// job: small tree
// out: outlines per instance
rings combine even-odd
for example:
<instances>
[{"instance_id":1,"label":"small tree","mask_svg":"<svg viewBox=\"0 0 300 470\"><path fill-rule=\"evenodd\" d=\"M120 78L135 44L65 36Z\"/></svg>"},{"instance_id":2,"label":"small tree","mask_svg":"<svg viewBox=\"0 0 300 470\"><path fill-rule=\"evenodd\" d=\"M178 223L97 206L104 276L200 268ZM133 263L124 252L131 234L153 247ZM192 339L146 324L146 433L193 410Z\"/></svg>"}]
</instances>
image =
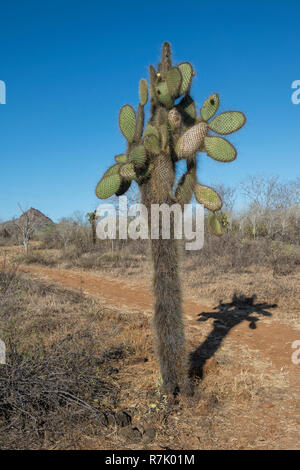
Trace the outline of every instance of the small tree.
<instances>
[{"instance_id":1,"label":"small tree","mask_svg":"<svg viewBox=\"0 0 300 470\"><path fill-rule=\"evenodd\" d=\"M22 208L20 204L18 204L20 210L22 214L21 215L18 219L14 220L13 224L14 224L17 229L17 230L21 236L26 256L28 255L28 248L29 242L33 235L36 229L36 224L33 216L31 212L27 211L25 212Z\"/></svg>"},{"instance_id":2,"label":"small tree","mask_svg":"<svg viewBox=\"0 0 300 470\"><path fill-rule=\"evenodd\" d=\"M98 219L97 212L95 209L93 212L90 212L86 214L86 216L91 226L92 234L92 241L95 246L96 242L96 220Z\"/></svg>"},{"instance_id":3,"label":"small tree","mask_svg":"<svg viewBox=\"0 0 300 470\"><path fill-rule=\"evenodd\" d=\"M127 152L115 157L116 163L106 171L96 188L96 195L101 199L105 199L115 194L119 196L125 193L131 185L133 179L139 184L143 204L148 208L149 217L152 204L166 204L170 206L177 203L183 206L188 203L194 193L197 201L211 211L208 220L209 229L218 236L222 233L221 224L216 213L222 206L221 198L214 190L197 182L196 172L197 164L196 156L198 151L204 151L213 159L223 162L233 161L237 155L235 148L222 137L210 135L210 131L223 135L231 133L241 128L245 122L244 114L236 111L223 113L213 119L219 107L219 96L215 93L205 100L198 117L195 104L190 95L192 79L195 74L192 66L188 61L172 67L170 44L164 43L162 51L162 57L157 70L150 65L150 91L151 103L150 118L144 130L144 108L148 99L148 86L145 79L141 80L139 86L140 101L137 114L129 104L121 108L119 116L120 129L127 141ZM191 385L189 381L182 315L181 283L178 270L178 242L174 235L174 227L171 227L171 239L163 239L161 231L158 239L151 240L152 255L154 268L154 280L155 312L154 323L156 328L161 372L164 390L173 393L180 391L191 392ZM176 163L182 159L186 160L186 171L174 189L176 174ZM181 102L174 103L180 97Z\"/></svg>"}]
</instances>

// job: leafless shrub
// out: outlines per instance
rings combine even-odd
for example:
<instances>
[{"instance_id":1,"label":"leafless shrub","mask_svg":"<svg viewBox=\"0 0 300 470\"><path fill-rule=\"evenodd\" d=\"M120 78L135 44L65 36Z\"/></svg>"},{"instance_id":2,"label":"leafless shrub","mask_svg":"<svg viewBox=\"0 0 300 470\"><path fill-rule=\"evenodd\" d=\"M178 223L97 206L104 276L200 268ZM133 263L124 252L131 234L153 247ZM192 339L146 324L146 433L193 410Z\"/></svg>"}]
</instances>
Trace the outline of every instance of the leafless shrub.
<instances>
[{"instance_id":1,"label":"leafless shrub","mask_svg":"<svg viewBox=\"0 0 300 470\"><path fill-rule=\"evenodd\" d=\"M108 423L108 416L117 405L118 389L115 384L115 377L118 371L115 367L114 361L119 361L128 353L119 345L117 349L109 340L114 334L107 325L101 329L106 336L106 343L99 349L99 341L90 327L78 326L78 320L70 320L76 311L87 311L87 317L95 308L94 303L79 294L61 290L23 279L14 272L0 272L0 331L7 348L7 365L0 365L0 449L22 449L51 447L53 442L66 440L69 446L73 435L82 433L82 428L92 425L103 430ZM66 317L69 317L67 334L60 333L66 324Z\"/></svg>"}]
</instances>

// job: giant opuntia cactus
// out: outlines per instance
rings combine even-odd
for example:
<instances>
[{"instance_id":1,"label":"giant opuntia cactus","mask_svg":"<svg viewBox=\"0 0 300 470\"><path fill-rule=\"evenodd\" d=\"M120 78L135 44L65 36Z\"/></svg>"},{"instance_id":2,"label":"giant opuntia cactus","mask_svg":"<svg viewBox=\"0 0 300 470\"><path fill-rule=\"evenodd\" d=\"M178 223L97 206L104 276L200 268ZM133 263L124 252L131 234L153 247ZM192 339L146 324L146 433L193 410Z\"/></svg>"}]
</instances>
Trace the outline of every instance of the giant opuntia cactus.
<instances>
[{"instance_id":1,"label":"giant opuntia cactus","mask_svg":"<svg viewBox=\"0 0 300 470\"><path fill-rule=\"evenodd\" d=\"M237 111L226 112L214 117L219 107L219 96L215 93L205 100L198 117L195 104L190 95L192 79L195 74L192 66L188 61L172 67L170 44L164 43L162 51L162 57L157 70L150 65L150 98L151 102L150 119L144 127L144 108L148 99L148 88L146 80L142 79L139 86L140 102L136 113L130 105L126 105L121 108L119 116L120 129L127 141L127 152L115 157L116 163L106 171L96 188L96 194L102 200L115 194L120 196L127 191L133 179L138 183L143 201L149 211L151 204L188 204L194 193L197 201L210 211L208 219L208 228L215 235L222 235L222 225L216 212L222 208L222 201L214 190L197 182L197 152L204 152L213 159L222 162L231 162L238 156L235 148L224 138L213 134L227 135L240 129L245 124L245 115ZM158 350L162 379L165 390L172 393L179 391L191 391L188 375L188 367L185 346L182 312L181 285L178 270L178 241L174 239L174 226L169 240L160 238L151 241L152 255L154 267L154 277L155 315L154 320L158 341ZM175 188L176 170L176 161L186 159L187 169Z\"/></svg>"}]
</instances>

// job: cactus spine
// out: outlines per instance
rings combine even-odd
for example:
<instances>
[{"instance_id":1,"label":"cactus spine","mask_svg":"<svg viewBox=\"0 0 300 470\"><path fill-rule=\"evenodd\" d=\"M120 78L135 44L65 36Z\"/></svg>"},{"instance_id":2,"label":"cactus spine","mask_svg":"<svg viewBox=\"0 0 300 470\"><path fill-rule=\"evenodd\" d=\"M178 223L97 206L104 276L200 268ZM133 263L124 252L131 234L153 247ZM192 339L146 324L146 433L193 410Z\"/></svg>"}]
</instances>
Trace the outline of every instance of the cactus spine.
<instances>
[{"instance_id":1,"label":"cactus spine","mask_svg":"<svg viewBox=\"0 0 300 470\"><path fill-rule=\"evenodd\" d=\"M140 103L136 114L131 105L126 105L121 108L119 118L120 129L127 141L127 153L115 157L117 163L106 172L98 184L96 190L97 196L102 199L108 198L113 194L124 194L133 179L139 184L143 204L147 207L150 221L151 208L152 204L187 204L195 193L196 200L209 210L208 229L217 236L221 234L221 227L217 212L222 208L222 201L214 190L197 182L197 152L206 152L208 156L218 161L227 162L234 160L237 154L235 148L224 138L210 135L211 131L225 136L239 129L245 124L245 115L237 111L223 113L214 118L219 106L219 96L215 93L205 100L198 117L194 100L190 96L191 83L195 73L191 64L187 62L172 67L170 46L167 42L163 44L161 61L157 70L151 64L150 69L150 97L151 103L150 118L144 129L144 108L148 99L148 86L145 79L141 80L139 86ZM186 354L182 313L181 285L179 276L178 243L174 236L174 228L171 215L171 237L167 240L161 238L161 227L162 221L160 217L160 238L151 240L154 273L153 286L155 301L154 325L156 329L161 373L164 389L171 393L191 391ZM176 170L176 162L181 159L186 159L186 171L175 188ZM182 99L175 105L177 98Z\"/></svg>"}]
</instances>

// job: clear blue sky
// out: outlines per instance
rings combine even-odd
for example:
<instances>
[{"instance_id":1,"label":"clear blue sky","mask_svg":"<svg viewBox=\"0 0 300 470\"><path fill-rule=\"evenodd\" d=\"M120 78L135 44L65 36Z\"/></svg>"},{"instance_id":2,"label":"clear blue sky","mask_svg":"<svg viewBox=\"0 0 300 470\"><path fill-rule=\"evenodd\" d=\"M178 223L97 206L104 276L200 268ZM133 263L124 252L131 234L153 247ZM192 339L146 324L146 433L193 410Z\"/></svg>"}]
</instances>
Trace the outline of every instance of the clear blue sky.
<instances>
[{"instance_id":1,"label":"clear blue sky","mask_svg":"<svg viewBox=\"0 0 300 470\"><path fill-rule=\"evenodd\" d=\"M300 176L300 106L291 103L291 83L300 78L300 1L225 1L203 2L199 0L169 0L148 2L122 1L105 2L88 0L17 1L1 2L0 21L1 53L0 58L0 79L7 83L7 105L0 105L0 218L5 221L18 213L17 202L21 203L25 209L33 205L55 220L76 210L85 211L97 206L98 201L94 194L94 189L103 172L113 161L113 156L125 150L125 143L118 128L118 112L121 105L128 103L136 106L138 102L138 82L141 77L148 78L148 65L158 63L162 41L169 40L172 45L175 64L185 60L192 62L197 73L192 92L199 108L204 100L214 91L220 94L222 111L233 109L245 111L248 119L246 127L229 138L239 151L238 159L230 164L218 163L202 155L198 176L202 183L213 184L223 182L234 185L250 174L277 174L285 180Z\"/></svg>"}]
</instances>

